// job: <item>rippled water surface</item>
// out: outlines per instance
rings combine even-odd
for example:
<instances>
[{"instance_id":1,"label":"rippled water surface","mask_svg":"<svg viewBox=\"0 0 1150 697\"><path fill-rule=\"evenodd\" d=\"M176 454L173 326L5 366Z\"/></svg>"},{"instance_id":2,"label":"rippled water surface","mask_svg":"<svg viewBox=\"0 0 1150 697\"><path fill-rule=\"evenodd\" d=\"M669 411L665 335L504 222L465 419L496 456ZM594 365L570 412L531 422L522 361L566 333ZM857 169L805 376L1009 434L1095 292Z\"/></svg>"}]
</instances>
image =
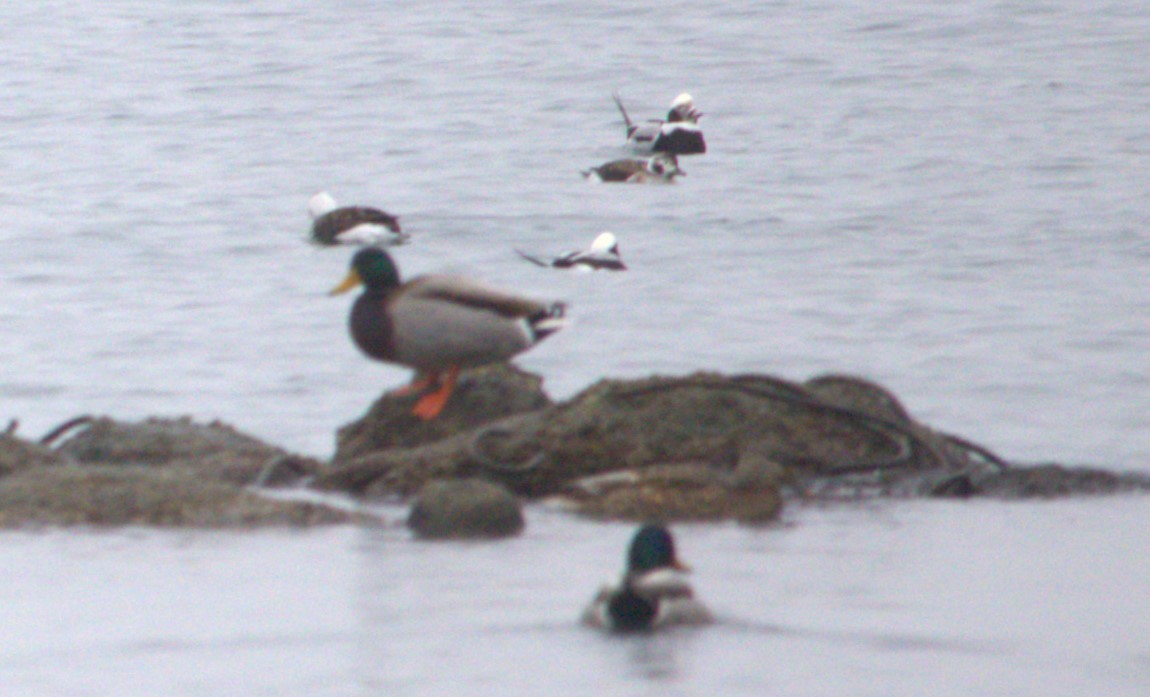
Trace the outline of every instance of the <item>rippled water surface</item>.
<instances>
[{"instance_id":1,"label":"rippled water surface","mask_svg":"<svg viewBox=\"0 0 1150 697\"><path fill-rule=\"evenodd\" d=\"M405 273L449 269L571 304L575 325L518 360L562 399L604 376L756 371L801 380L823 372L858 373L890 387L921 420L980 442L1007 457L1150 471L1150 198L1150 9L1137 2L867 2L675 3L440 3L412 9L371 2L121 2L112 7L50 0L0 7L0 206L6 222L0 232L0 412L32 437L79 413L215 417L289 449L328 456L335 431L407 374L362 358L345 335L346 300L325 296L344 271L349 253L305 244L307 197L325 188L343 202L379 205L399 215L415 241L395 253ZM1040 505L912 506L794 511L789 529L685 528L683 536L702 589L727 619L719 628L644 641L604 640L571 624L591 587L617 565L629 531L536 512L525 538L497 545L413 545L402 532L345 530L295 535L49 534L7 537L0 548L14 562L0 590L6 635L0 672L14 675L15 694L216 694L231 684L247 694L400 694L457 692L595 694L1144 694L1150 683L1144 535L1146 505L1138 498ZM617 88L637 118L659 115L685 89L703 110L709 153L683 161L689 175L673 186L589 186L577 172L621 155L622 125L609 97ZM603 228L617 233L631 272L565 276L522 263L512 248L553 254L584 245Z\"/></svg>"},{"instance_id":2,"label":"rippled water surface","mask_svg":"<svg viewBox=\"0 0 1150 697\"><path fill-rule=\"evenodd\" d=\"M693 565L696 590L719 617L716 625L649 636L606 637L575 623L597 586L617 571L632 527L573 520L566 515L533 510L523 537L500 543L413 543L402 528L340 529L299 533L9 533L2 546L10 571L0 578L0 672L11 695L403 695L407 694L728 695L1144 695L1150 682L1146 577L1150 570L1144 531L1147 504L1139 497L1030 505L933 502L800 511L783 527L678 526L680 554Z\"/></svg>"}]
</instances>

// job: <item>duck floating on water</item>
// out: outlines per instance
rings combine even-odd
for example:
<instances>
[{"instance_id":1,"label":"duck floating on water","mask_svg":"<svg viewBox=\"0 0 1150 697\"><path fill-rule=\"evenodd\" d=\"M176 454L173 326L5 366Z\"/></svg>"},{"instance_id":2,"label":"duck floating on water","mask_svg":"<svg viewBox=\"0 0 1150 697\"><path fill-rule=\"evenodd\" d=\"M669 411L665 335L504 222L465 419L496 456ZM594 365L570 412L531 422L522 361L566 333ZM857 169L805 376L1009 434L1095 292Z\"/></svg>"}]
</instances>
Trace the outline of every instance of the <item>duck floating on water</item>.
<instances>
[{"instance_id":1,"label":"duck floating on water","mask_svg":"<svg viewBox=\"0 0 1150 697\"><path fill-rule=\"evenodd\" d=\"M594 182L619 183L643 183L654 182L671 183L677 175L686 175L678 166L677 159L671 155L660 153L646 159L623 159L611 161L597 167L593 167L582 172L583 176Z\"/></svg>"},{"instance_id":2,"label":"duck floating on water","mask_svg":"<svg viewBox=\"0 0 1150 697\"><path fill-rule=\"evenodd\" d=\"M328 192L319 192L309 200L309 211L313 221L311 233L312 240L318 244L331 246L338 245L396 245L404 242L410 237L402 232L398 218L377 208L358 206L340 207Z\"/></svg>"},{"instance_id":3,"label":"duck floating on water","mask_svg":"<svg viewBox=\"0 0 1150 697\"><path fill-rule=\"evenodd\" d=\"M353 304L348 323L353 342L370 358L411 367L417 372L413 382L393 394L408 394L425 391L411 412L420 419L432 420L442 412L455 386L460 370L509 360L564 327L565 304L557 302L547 303L525 298L465 278L437 274L417 276L403 284L391 255L378 247L365 247L354 254L348 275L330 294L336 295L362 285L366 288Z\"/></svg>"},{"instance_id":4,"label":"duck floating on water","mask_svg":"<svg viewBox=\"0 0 1150 697\"><path fill-rule=\"evenodd\" d=\"M684 575L689 568L677 559L673 538L666 527L656 524L648 524L641 527L633 537L628 553L626 569L620 584L604 586L583 614L583 622L591 626L620 631L650 630L665 626L706 624L713 621L713 615L695 596Z\"/></svg>"},{"instance_id":5,"label":"duck floating on water","mask_svg":"<svg viewBox=\"0 0 1150 697\"><path fill-rule=\"evenodd\" d=\"M539 266L563 269L592 270L605 270L620 271L628 269L621 259L618 241L613 233L606 231L597 236L587 250L574 251L563 254L549 261L523 252L519 250L515 250L519 256Z\"/></svg>"},{"instance_id":6,"label":"duck floating on water","mask_svg":"<svg viewBox=\"0 0 1150 697\"><path fill-rule=\"evenodd\" d=\"M706 152L705 138L697 123L702 113L695 108L693 99L688 93L683 93L676 97L671 104L666 120L650 120L636 124L630 118L619 95L615 93L613 98L624 120L627 131L627 145L637 154L665 153L673 156L702 154Z\"/></svg>"}]
</instances>

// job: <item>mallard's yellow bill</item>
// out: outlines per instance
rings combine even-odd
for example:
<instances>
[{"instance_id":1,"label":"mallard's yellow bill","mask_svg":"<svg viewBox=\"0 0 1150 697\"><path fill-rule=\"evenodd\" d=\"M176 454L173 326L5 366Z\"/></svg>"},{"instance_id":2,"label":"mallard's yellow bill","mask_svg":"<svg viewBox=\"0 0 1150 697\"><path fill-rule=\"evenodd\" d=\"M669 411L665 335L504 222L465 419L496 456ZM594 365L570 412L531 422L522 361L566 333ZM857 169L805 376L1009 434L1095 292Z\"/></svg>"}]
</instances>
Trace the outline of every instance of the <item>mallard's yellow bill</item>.
<instances>
[{"instance_id":1,"label":"mallard's yellow bill","mask_svg":"<svg viewBox=\"0 0 1150 697\"><path fill-rule=\"evenodd\" d=\"M329 292L329 295L338 295L349 291L363 284L362 279L356 270L352 268L343 281Z\"/></svg>"}]
</instances>

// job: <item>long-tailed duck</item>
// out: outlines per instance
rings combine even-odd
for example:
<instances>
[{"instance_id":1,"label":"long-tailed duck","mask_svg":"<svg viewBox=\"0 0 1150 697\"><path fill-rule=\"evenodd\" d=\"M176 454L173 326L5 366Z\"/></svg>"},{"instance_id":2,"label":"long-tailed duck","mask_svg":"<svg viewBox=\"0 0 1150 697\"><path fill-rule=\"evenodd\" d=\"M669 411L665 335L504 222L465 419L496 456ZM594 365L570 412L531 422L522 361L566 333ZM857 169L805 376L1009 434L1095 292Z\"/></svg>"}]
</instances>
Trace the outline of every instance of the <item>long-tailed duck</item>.
<instances>
[{"instance_id":1,"label":"long-tailed duck","mask_svg":"<svg viewBox=\"0 0 1150 697\"><path fill-rule=\"evenodd\" d=\"M515 250L521 257L539 266L564 269L597 270L601 269L605 270L620 271L628 269L621 259L618 242L614 234L610 232L603 232L596 237L589 249L565 253L549 261L523 252L519 250Z\"/></svg>"},{"instance_id":2,"label":"long-tailed duck","mask_svg":"<svg viewBox=\"0 0 1150 697\"><path fill-rule=\"evenodd\" d=\"M672 102L666 120L650 120L636 124L630 118L619 95L616 93L612 95L627 127L627 145L637 154L666 153L674 156L683 155L703 154L707 151L704 136L697 123L702 113L695 108L693 99L688 93L682 93Z\"/></svg>"},{"instance_id":3,"label":"long-tailed duck","mask_svg":"<svg viewBox=\"0 0 1150 697\"><path fill-rule=\"evenodd\" d=\"M315 243L323 245L396 245L405 242L410 237L402 232L398 218L377 208L358 206L340 207L332 196L326 192L319 192L309 200L309 211L313 220L311 236Z\"/></svg>"},{"instance_id":4,"label":"long-tailed duck","mask_svg":"<svg viewBox=\"0 0 1150 697\"><path fill-rule=\"evenodd\" d=\"M647 159L623 159L611 161L597 167L593 167L582 172L583 176L594 182L625 183L672 182L676 176L686 174L679 168L675 156L662 153L658 153Z\"/></svg>"}]
</instances>

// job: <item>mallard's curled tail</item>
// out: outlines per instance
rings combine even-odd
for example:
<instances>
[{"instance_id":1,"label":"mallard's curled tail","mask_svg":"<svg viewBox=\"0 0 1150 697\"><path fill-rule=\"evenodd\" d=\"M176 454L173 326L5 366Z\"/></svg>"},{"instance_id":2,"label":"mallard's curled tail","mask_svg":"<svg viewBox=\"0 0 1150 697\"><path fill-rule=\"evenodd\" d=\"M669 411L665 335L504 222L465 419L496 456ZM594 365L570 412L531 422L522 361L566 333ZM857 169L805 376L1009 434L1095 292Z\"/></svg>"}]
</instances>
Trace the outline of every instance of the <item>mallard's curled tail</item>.
<instances>
[{"instance_id":1,"label":"mallard's curled tail","mask_svg":"<svg viewBox=\"0 0 1150 697\"><path fill-rule=\"evenodd\" d=\"M543 310L528 317L527 322L531 332L533 343L541 341L548 336L567 327L569 323L566 317L566 304L561 302L555 302Z\"/></svg>"}]
</instances>

